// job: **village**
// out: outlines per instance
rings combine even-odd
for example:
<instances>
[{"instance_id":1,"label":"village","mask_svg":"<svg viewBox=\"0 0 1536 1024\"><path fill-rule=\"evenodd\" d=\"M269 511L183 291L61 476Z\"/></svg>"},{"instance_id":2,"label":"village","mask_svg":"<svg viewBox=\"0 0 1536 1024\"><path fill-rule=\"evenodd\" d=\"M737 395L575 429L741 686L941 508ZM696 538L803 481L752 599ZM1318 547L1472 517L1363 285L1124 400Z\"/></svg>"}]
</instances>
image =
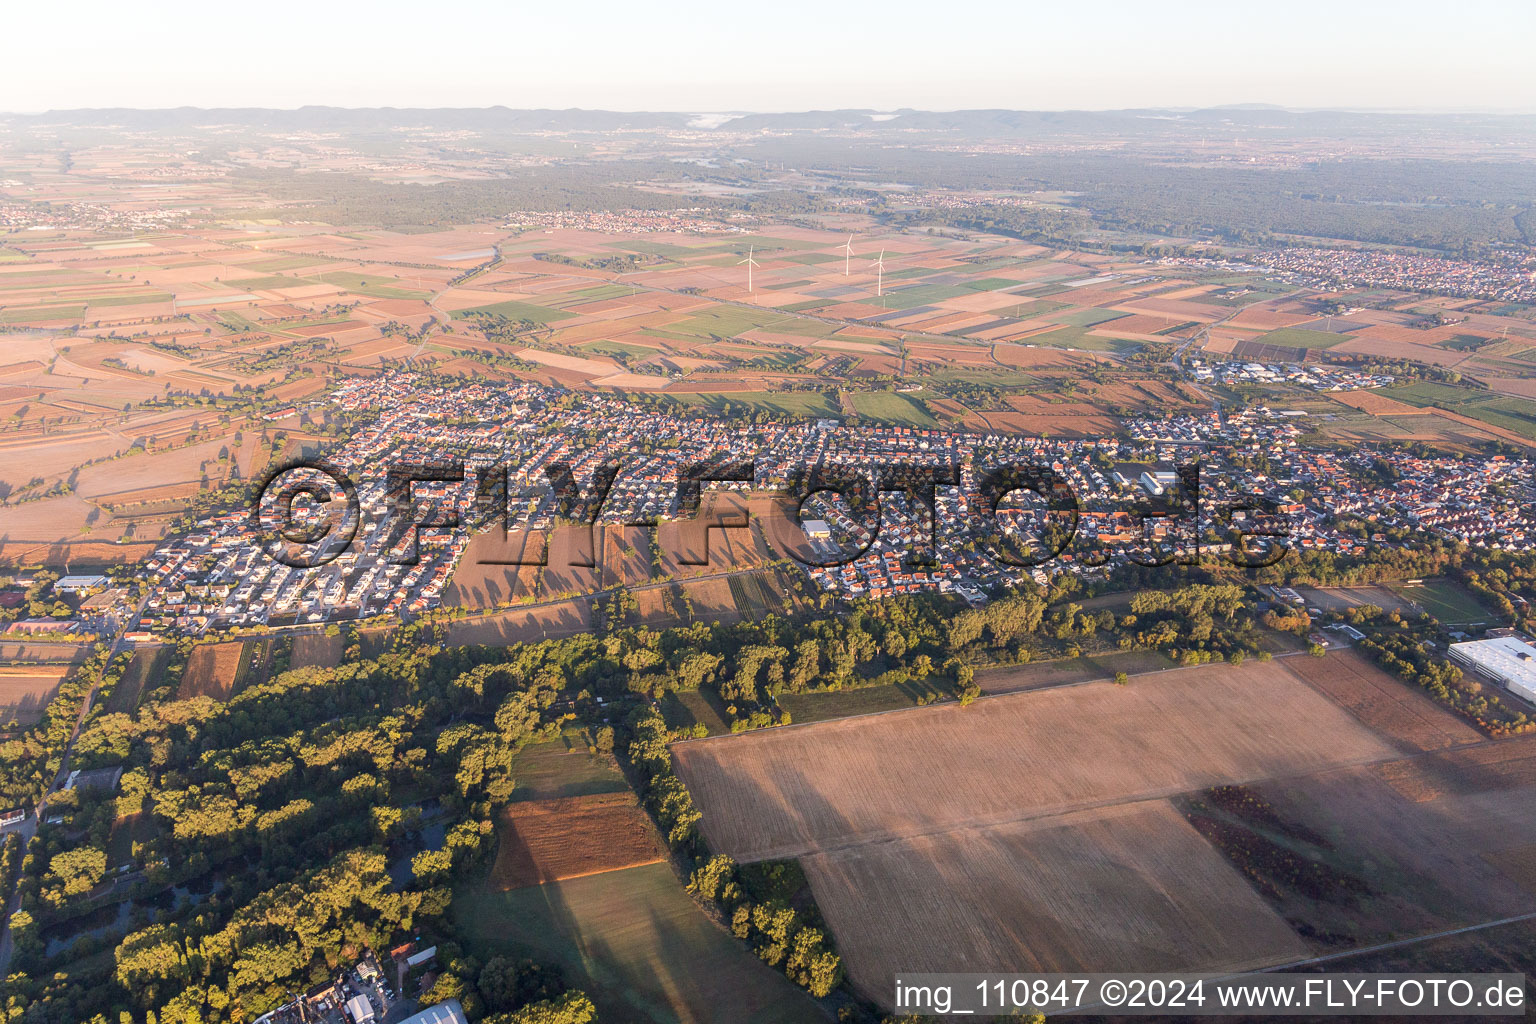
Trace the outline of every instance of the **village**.
<instances>
[{"instance_id":1,"label":"village","mask_svg":"<svg viewBox=\"0 0 1536 1024\"><path fill-rule=\"evenodd\" d=\"M79 599L65 614L11 622L8 633L106 632L126 621L129 641L226 630L422 614L438 606L474 534L482 529L549 530L564 511L548 477L550 466L567 466L585 504L584 515L603 523L651 525L689 515L679 505L679 477L689 465L748 461L753 479L710 487L783 496L798 472L812 467L866 475L911 466L958 470L959 485L934 487L935 527L905 493L881 495L878 521L826 491L809 497L795 526L818 554L784 551L822 592L851 599L938 590L977 603L1031 578L1042 585L1062 571L1095 579L1130 561L1156 565L1191 557L1243 559L1232 547L1236 535L1277 534L1281 548L1358 554L1368 545L1415 543L1431 537L1484 549L1527 551L1536 539L1528 460L1497 455L1419 455L1400 447L1308 448L1293 412L1266 408L1126 420L1128 438L1052 439L898 427L851 427L826 418L812 423L777 422L751 427L648 410L614 397L568 393L539 385L426 387L406 372L344 382L325 400L374 422L323 458L327 470L296 468L281 477L290 486L337 473L356 488L356 508L340 511L289 498L287 530L302 520L324 528L299 555L271 542L271 504L217 511L157 549L141 568L147 585L142 602L103 576L60 579L53 592ZM979 489L984 476L998 466L1048 466L1072 495L1067 503L1017 489L990 510ZM1072 529L1070 544L1030 546L1049 521ZM618 467L606 495L593 491L593 473L608 463ZM492 502L476 481L493 480L503 466L507 491ZM408 495L390 493L390 472L412 468ZM1176 470L1198 465L1196 494Z\"/></svg>"}]
</instances>

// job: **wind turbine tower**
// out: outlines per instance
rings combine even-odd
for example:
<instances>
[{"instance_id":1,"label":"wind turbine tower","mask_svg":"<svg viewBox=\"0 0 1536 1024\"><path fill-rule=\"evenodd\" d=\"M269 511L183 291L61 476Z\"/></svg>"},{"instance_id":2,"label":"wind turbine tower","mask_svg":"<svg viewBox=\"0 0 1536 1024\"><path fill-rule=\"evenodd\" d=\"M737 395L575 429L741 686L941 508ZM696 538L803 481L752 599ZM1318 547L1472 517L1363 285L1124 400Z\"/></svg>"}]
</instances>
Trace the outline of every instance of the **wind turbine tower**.
<instances>
[{"instance_id":1,"label":"wind turbine tower","mask_svg":"<svg viewBox=\"0 0 1536 1024\"><path fill-rule=\"evenodd\" d=\"M739 261L737 265L748 265L748 288L750 294L753 290L752 281L752 271L754 267L758 265L753 258L754 246L749 245L749 253L746 259Z\"/></svg>"},{"instance_id":2,"label":"wind turbine tower","mask_svg":"<svg viewBox=\"0 0 1536 1024\"><path fill-rule=\"evenodd\" d=\"M852 250L852 243L854 235L850 234L848 242L841 247L845 249L845 277L849 275Z\"/></svg>"},{"instance_id":3,"label":"wind turbine tower","mask_svg":"<svg viewBox=\"0 0 1536 1024\"><path fill-rule=\"evenodd\" d=\"M877 296L883 296L883 248L879 256L875 262L877 273Z\"/></svg>"}]
</instances>

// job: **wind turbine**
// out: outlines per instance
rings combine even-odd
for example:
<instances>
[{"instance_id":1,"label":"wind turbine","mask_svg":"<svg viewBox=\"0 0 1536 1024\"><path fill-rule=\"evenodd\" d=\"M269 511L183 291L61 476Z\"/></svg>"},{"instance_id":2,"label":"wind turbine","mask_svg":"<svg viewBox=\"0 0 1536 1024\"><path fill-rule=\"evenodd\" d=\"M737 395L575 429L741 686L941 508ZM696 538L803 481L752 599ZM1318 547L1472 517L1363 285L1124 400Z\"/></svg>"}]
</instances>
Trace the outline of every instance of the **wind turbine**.
<instances>
[{"instance_id":1,"label":"wind turbine","mask_svg":"<svg viewBox=\"0 0 1536 1024\"><path fill-rule=\"evenodd\" d=\"M850 234L848 242L840 248L845 248L845 276L849 276L850 270L850 265L852 250L852 242L854 236Z\"/></svg>"},{"instance_id":2,"label":"wind turbine","mask_svg":"<svg viewBox=\"0 0 1536 1024\"><path fill-rule=\"evenodd\" d=\"M877 273L877 296L883 296L883 248L879 256L875 262Z\"/></svg>"},{"instance_id":3,"label":"wind turbine","mask_svg":"<svg viewBox=\"0 0 1536 1024\"><path fill-rule=\"evenodd\" d=\"M749 293L752 292L752 269L758 265L753 258L754 246L749 246L749 253L746 259L739 261L737 265L742 265L744 264L748 266L748 285Z\"/></svg>"}]
</instances>

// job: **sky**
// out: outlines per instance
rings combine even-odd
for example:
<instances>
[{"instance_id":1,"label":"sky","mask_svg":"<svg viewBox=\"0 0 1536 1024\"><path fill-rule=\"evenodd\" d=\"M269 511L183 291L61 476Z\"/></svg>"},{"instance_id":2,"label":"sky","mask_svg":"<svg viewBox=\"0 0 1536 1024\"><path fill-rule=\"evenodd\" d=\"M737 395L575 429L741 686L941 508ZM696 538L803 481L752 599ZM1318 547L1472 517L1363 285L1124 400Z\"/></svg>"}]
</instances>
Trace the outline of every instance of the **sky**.
<instances>
[{"instance_id":1,"label":"sky","mask_svg":"<svg viewBox=\"0 0 1536 1024\"><path fill-rule=\"evenodd\" d=\"M1310 108L1536 111L1536 74L1529 63L1529 41L1536 37L1536 4L1526 0L1460 0L1456 5L1409 0L1303 0L1261 5L1230 0L1050 2L976 0L966 3L682 0L662 5L604 0L325 3L266 0L259 4L23 0L6 6L6 58L0 62L0 110L27 112L84 107L334 106L584 108L704 112L827 109L1104 109L1261 103Z\"/></svg>"}]
</instances>

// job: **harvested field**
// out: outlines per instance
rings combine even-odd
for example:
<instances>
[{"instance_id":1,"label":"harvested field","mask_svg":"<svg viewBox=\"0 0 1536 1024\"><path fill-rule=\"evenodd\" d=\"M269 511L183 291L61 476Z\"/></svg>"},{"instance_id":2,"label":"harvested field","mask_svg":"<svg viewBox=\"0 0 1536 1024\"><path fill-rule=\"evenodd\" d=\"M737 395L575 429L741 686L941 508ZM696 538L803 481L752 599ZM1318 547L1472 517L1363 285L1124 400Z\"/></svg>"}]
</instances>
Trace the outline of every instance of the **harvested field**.
<instances>
[{"instance_id":1,"label":"harvested field","mask_svg":"<svg viewBox=\"0 0 1536 1024\"><path fill-rule=\"evenodd\" d=\"M1141 677L1125 688L1106 683L986 698L967 708L945 705L860 719L680 743L674 747L678 770L704 814L703 828L712 848L745 861L776 859L953 829L1048 816L1103 803L1168 796L1212 785L1391 759L1397 751L1275 662L1178 670ZM962 779L988 779L987 786L964 786Z\"/></svg>"},{"instance_id":2,"label":"harvested field","mask_svg":"<svg viewBox=\"0 0 1536 1024\"><path fill-rule=\"evenodd\" d=\"M330 668L340 664L344 651L344 639L340 636L331 636L315 633L300 636L294 639L290 663L293 668L318 667Z\"/></svg>"},{"instance_id":3,"label":"harvested field","mask_svg":"<svg viewBox=\"0 0 1536 1024\"><path fill-rule=\"evenodd\" d=\"M740 620L735 598L728 578L713 578L702 580L685 582L682 587L684 597L692 611L695 621L731 623Z\"/></svg>"},{"instance_id":4,"label":"harvested field","mask_svg":"<svg viewBox=\"0 0 1536 1024\"><path fill-rule=\"evenodd\" d=\"M588 602L581 598L568 601L520 609L516 608L489 615L453 621L449 626L448 644L455 646L480 644L500 646L513 643L534 642L548 638L561 638L589 631L593 625Z\"/></svg>"},{"instance_id":5,"label":"harvested field","mask_svg":"<svg viewBox=\"0 0 1536 1024\"><path fill-rule=\"evenodd\" d=\"M71 670L68 665L39 665L35 666L0 666L0 722L14 721L23 726L34 724L39 720L44 709Z\"/></svg>"},{"instance_id":6,"label":"harvested field","mask_svg":"<svg viewBox=\"0 0 1536 1024\"><path fill-rule=\"evenodd\" d=\"M649 528L606 525L594 532L602 546L599 562L601 570L601 587L618 585L633 586L650 582L653 571L651 557L651 532Z\"/></svg>"},{"instance_id":7,"label":"harvested field","mask_svg":"<svg viewBox=\"0 0 1536 1024\"><path fill-rule=\"evenodd\" d=\"M93 649L89 646L52 643L41 643L11 640L0 642L0 662L17 662L32 665L76 664L86 659Z\"/></svg>"},{"instance_id":8,"label":"harvested field","mask_svg":"<svg viewBox=\"0 0 1536 1024\"><path fill-rule=\"evenodd\" d=\"M889 1007L891 970L1028 972L1205 969L1234 971L1304 956L1307 948L1237 873L1165 800L1084 811L1043 820L956 831L811 856L802 861L819 906L832 929L853 983L866 995Z\"/></svg>"},{"instance_id":9,"label":"harvested field","mask_svg":"<svg viewBox=\"0 0 1536 1024\"><path fill-rule=\"evenodd\" d=\"M184 699L197 696L210 696L220 700L226 699L233 694L241 676L249 664L248 649L254 645L237 641L215 644L205 644L195 647L189 656L178 689L178 699Z\"/></svg>"},{"instance_id":10,"label":"harvested field","mask_svg":"<svg viewBox=\"0 0 1536 1024\"><path fill-rule=\"evenodd\" d=\"M1032 395L1008 396L1005 401L1018 416L1009 418L1010 428L1020 432L1052 436L1091 436L1096 437L1113 435L1118 428L1118 422L1103 409L1091 403L1079 402L1051 403Z\"/></svg>"},{"instance_id":11,"label":"harvested field","mask_svg":"<svg viewBox=\"0 0 1536 1024\"><path fill-rule=\"evenodd\" d=\"M1350 945L1451 928L1536 910L1529 876L1521 874L1526 852L1536 841L1536 745L1521 740L1491 743L1374 766L1333 770L1260 787L1283 820L1295 822L1323 839L1310 851L1350 867L1372 892L1358 907L1314 900L1280 899L1281 913L1318 933L1337 935Z\"/></svg>"},{"instance_id":12,"label":"harvested field","mask_svg":"<svg viewBox=\"0 0 1536 1024\"><path fill-rule=\"evenodd\" d=\"M1407 799L1417 802L1429 802L1467 790L1498 792L1536 786L1536 736L1526 736L1439 752L1416 759L1389 762L1376 766L1374 772Z\"/></svg>"},{"instance_id":13,"label":"harvested field","mask_svg":"<svg viewBox=\"0 0 1536 1024\"><path fill-rule=\"evenodd\" d=\"M1377 391L1358 390L1330 393L1329 397L1347 406L1375 415L1413 415L1422 414L1423 410L1399 401Z\"/></svg>"},{"instance_id":14,"label":"harvested field","mask_svg":"<svg viewBox=\"0 0 1536 1024\"><path fill-rule=\"evenodd\" d=\"M627 791L511 803L503 810L497 857L491 873L491 884L500 891L654 863L664 858L663 848L650 821L631 793Z\"/></svg>"},{"instance_id":15,"label":"harvested field","mask_svg":"<svg viewBox=\"0 0 1536 1024\"><path fill-rule=\"evenodd\" d=\"M1480 741L1483 737L1470 725L1432 700L1416 687L1394 678L1352 650L1333 651L1321 659L1311 657L1287 659L1286 666L1299 677L1351 712L1370 728L1402 744L1406 750L1435 750Z\"/></svg>"}]
</instances>

